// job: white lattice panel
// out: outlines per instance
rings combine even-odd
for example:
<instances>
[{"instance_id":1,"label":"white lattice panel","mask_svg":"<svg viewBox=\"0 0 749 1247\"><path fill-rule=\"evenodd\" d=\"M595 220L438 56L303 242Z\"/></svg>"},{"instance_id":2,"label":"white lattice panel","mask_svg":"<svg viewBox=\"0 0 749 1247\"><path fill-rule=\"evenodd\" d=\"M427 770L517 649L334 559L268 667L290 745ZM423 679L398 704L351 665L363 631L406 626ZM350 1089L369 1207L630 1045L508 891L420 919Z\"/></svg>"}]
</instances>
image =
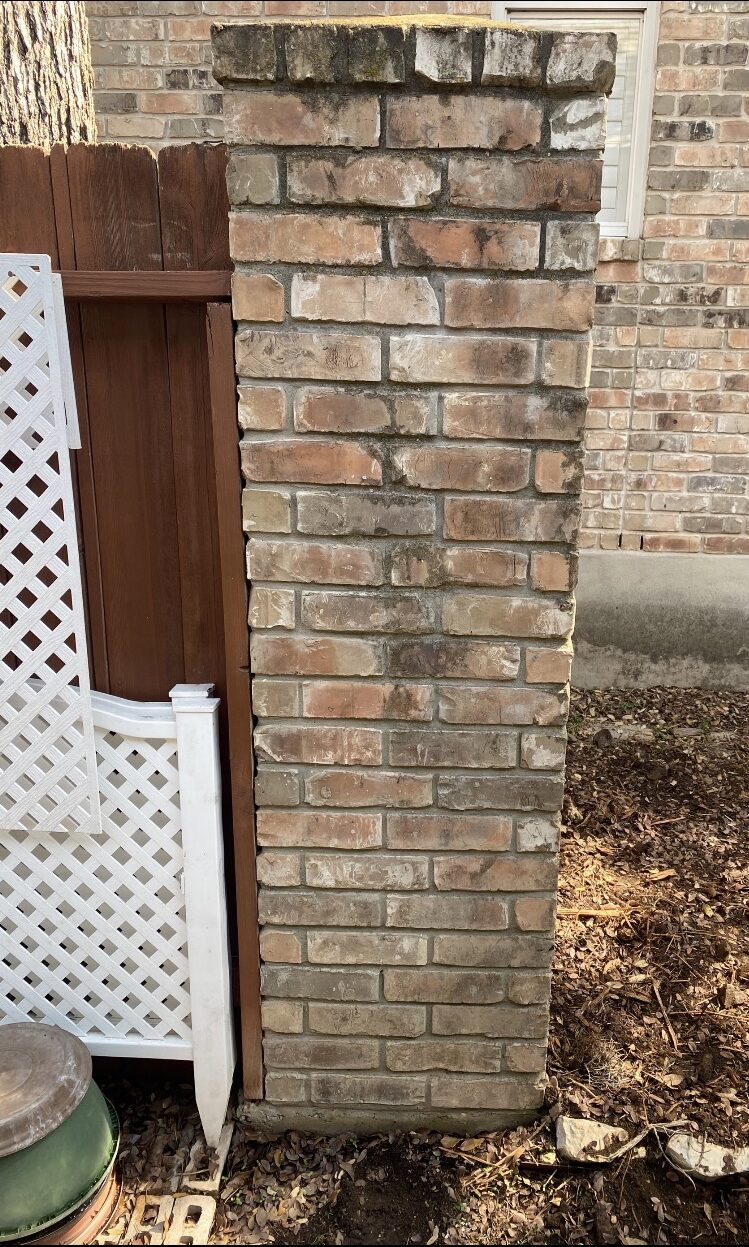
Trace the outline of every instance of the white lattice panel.
<instances>
[{"instance_id":1,"label":"white lattice panel","mask_svg":"<svg viewBox=\"0 0 749 1247\"><path fill-rule=\"evenodd\" d=\"M190 989L185 906L182 885L183 858L176 725L168 702L153 718L149 737L114 729L121 701L96 694L97 722L95 730L103 832L102 836L0 833L0 1022L32 1020L56 1024L81 1036L94 1052L145 1054L151 1043L162 1057L191 1055Z\"/></svg>"},{"instance_id":2,"label":"white lattice panel","mask_svg":"<svg viewBox=\"0 0 749 1247\"><path fill-rule=\"evenodd\" d=\"M0 827L13 831L70 833L99 831L96 749L92 722L84 618L58 336L64 327L56 323L49 257L1 255L0 260ZM28 850L43 857L41 842Z\"/></svg>"}]
</instances>

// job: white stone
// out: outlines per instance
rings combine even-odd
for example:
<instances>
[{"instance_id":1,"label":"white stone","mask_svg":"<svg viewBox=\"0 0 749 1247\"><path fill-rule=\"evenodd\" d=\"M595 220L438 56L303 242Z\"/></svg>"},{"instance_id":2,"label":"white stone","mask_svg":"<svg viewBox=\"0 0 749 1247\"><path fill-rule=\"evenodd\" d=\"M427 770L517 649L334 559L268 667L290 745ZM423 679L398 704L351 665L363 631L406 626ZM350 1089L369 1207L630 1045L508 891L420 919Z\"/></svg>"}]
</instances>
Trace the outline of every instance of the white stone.
<instances>
[{"instance_id":1,"label":"white stone","mask_svg":"<svg viewBox=\"0 0 749 1247\"><path fill-rule=\"evenodd\" d=\"M684 1132L680 1132L671 1136L666 1147L666 1156L678 1167L692 1176L708 1182L712 1182L727 1177L749 1173L749 1147L732 1149L713 1144Z\"/></svg>"},{"instance_id":2,"label":"white stone","mask_svg":"<svg viewBox=\"0 0 749 1247\"><path fill-rule=\"evenodd\" d=\"M605 1161L609 1155L628 1142L629 1136L627 1131L617 1127L587 1119L577 1119L562 1115L556 1120L556 1146L559 1156L567 1160L577 1162L592 1162Z\"/></svg>"}]
</instances>

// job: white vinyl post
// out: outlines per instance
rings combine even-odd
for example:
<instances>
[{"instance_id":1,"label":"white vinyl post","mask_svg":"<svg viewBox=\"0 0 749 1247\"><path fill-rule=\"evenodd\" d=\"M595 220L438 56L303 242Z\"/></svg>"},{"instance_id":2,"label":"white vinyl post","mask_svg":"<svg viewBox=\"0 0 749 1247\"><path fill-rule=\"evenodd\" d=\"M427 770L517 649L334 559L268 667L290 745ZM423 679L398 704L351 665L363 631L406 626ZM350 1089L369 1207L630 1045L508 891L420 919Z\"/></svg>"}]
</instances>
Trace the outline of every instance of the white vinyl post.
<instances>
[{"instance_id":1,"label":"white vinyl post","mask_svg":"<svg viewBox=\"0 0 749 1247\"><path fill-rule=\"evenodd\" d=\"M176 685L170 693L176 721L184 863L184 882L196 1100L207 1143L211 1147L217 1147L228 1104L235 1062L225 888L221 799L221 781L218 739L218 699L210 697L213 685Z\"/></svg>"}]
</instances>

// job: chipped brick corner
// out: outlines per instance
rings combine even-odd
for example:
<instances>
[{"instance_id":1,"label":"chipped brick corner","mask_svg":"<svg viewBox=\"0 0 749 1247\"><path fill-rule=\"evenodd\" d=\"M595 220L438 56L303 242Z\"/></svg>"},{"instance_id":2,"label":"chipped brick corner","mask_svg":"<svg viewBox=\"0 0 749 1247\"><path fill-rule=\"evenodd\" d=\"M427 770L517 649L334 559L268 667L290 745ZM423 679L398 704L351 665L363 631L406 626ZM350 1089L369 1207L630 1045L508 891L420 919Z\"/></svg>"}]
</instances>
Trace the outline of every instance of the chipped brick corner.
<instances>
[{"instance_id":1,"label":"chipped brick corner","mask_svg":"<svg viewBox=\"0 0 749 1247\"><path fill-rule=\"evenodd\" d=\"M262 954L265 1099L243 1110L263 1127L361 1130L434 1124L459 1130L514 1123L538 1111L543 1095L581 475L606 95L613 79L614 49L611 36L540 33L485 22L410 18L397 22L264 22L213 28L215 74L225 84L245 521L248 536Z\"/></svg>"}]
</instances>

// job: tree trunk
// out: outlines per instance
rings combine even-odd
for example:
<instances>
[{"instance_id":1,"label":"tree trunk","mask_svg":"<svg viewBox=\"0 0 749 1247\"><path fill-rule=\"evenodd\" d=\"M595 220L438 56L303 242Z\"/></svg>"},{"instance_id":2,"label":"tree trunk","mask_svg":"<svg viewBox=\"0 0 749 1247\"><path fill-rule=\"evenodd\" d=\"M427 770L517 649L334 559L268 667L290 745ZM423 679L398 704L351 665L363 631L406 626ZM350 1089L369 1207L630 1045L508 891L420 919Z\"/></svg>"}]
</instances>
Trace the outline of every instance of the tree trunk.
<instances>
[{"instance_id":1,"label":"tree trunk","mask_svg":"<svg viewBox=\"0 0 749 1247\"><path fill-rule=\"evenodd\" d=\"M8 0L0 5L0 43L2 50L0 69L0 97L3 101L0 117L0 144L31 144L47 148L56 142L94 141L96 133L93 100L93 81L85 6L72 0Z\"/></svg>"}]
</instances>

